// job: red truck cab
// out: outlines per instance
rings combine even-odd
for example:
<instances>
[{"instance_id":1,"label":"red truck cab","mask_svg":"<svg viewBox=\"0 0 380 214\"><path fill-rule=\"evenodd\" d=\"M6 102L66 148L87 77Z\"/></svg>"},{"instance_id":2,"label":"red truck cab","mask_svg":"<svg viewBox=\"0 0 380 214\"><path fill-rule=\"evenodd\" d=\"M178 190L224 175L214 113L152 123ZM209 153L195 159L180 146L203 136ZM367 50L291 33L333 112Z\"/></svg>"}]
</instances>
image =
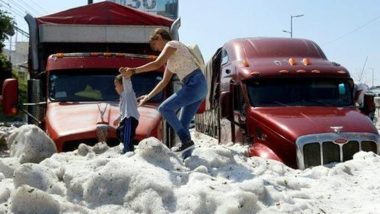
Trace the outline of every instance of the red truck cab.
<instances>
[{"instance_id":1,"label":"red truck cab","mask_svg":"<svg viewBox=\"0 0 380 214\"><path fill-rule=\"evenodd\" d=\"M146 56L134 54L110 53L72 53L70 54L57 54L51 55L48 59L46 68L47 88L47 106L45 118L46 131L52 138L56 144L59 151L67 151L75 149L80 143L84 143L92 145L100 141L104 141L111 145L117 145L119 141L116 136L115 127L112 122L119 116L119 97L116 92L114 86L114 79L118 72L118 68L124 66L128 66L132 67L142 65L155 59L155 56ZM154 136L162 140L162 119L157 109L157 107L166 95L164 90L152 99L150 104L137 108L141 116L139 125L136 131L136 139L137 141L150 136ZM163 70L146 73L132 76L132 83L136 96L140 96L149 93L162 78Z\"/></svg>"},{"instance_id":2,"label":"red truck cab","mask_svg":"<svg viewBox=\"0 0 380 214\"><path fill-rule=\"evenodd\" d=\"M317 44L309 40L301 39L275 38L245 38L229 41L219 49L208 64L206 74L211 84L206 112L197 116L196 125L197 129L218 138L220 142L240 142L249 144L248 156L258 156L277 160L295 168L304 168L334 162L339 162L352 159L353 154L359 151L371 151L379 155L380 138L377 131L369 117L363 114L356 108L353 97L353 82L348 71L342 66L328 60Z\"/></svg>"}]
</instances>

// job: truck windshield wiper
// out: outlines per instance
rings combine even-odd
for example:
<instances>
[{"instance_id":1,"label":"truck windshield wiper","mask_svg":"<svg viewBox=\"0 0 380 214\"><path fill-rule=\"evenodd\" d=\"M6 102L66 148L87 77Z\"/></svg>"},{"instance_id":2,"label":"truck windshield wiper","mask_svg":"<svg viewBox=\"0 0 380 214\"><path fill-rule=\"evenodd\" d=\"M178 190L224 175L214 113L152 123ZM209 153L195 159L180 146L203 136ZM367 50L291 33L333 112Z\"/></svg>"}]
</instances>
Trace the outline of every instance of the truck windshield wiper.
<instances>
[{"instance_id":1,"label":"truck windshield wiper","mask_svg":"<svg viewBox=\"0 0 380 214\"><path fill-rule=\"evenodd\" d=\"M272 102L275 104L277 104L281 106L288 106L290 105L277 101Z\"/></svg>"},{"instance_id":2,"label":"truck windshield wiper","mask_svg":"<svg viewBox=\"0 0 380 214\"><path fill-rule=\"evenodd\" d=\"M315 104L319 104L321 106L331 106L331 104L324 102L316 100L307 100L309 101L305 101L305 103Z\"/></svg>"}]
</instances>

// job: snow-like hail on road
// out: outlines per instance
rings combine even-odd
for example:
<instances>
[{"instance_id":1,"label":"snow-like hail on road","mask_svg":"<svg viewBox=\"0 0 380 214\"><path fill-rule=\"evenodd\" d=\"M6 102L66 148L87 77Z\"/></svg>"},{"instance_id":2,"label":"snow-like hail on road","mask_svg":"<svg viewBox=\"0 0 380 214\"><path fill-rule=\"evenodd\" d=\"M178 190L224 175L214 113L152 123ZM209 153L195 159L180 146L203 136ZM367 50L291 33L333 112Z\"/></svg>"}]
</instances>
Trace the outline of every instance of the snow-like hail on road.
<instances>
[{"instance_id":1,"label":"snow-like hail on road","mask_svg":"<svg viewBox=\"0 0 380 214\"><path fill-rule=\"evenodd\" d=\"M101 143L91 147L82 144L76 152L56 153L38 163L20 163L20 157L0 157L0 213L46 213L50 214L59 213L378 213L380 209L380 157L373 153L360 152L355 155L354 159L346 162L300 170L292 169L281 163L257 157L246 157L247 146L224 144L218 145L215 139L193 131L196 147L191 157L182 161L156 138L149 138L140 142L134 153L121 154L122 145L110 148Z\"/></svg>"}]
</instances>

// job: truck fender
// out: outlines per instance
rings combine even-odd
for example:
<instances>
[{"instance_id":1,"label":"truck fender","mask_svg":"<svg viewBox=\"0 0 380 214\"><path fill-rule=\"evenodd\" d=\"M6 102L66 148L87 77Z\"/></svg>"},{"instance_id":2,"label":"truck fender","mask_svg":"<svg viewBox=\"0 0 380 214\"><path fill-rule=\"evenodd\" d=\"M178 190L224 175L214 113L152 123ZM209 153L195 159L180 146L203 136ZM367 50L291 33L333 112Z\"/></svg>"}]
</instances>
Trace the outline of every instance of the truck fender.
<instances>
[{"instance_id":1,"label":"truck fender","mask_svg":"<svg viewBox=\"0 0 380 214\"><path fill-rule=\"evenodd\" d=\"M6 79L3 84L2 95L2 99L3 111L4 115L11 116L13 116L17 114L18 99L18 82L16 79L10 78L11 79Z\"/></svg>"},{"instance_id":2,"label":"truck fender","mask_svg":"<svg viewBox=\"0 0 380 214\"><path fill-rule=\"evenodd\" d=\"M275 152L265 145L260 143L255 143L250 146L248 150L248 154L250 157L255 156L261 157L263 158L275 160L283 163L283 160L277 156Z\"/></svg>"}]
</instances>

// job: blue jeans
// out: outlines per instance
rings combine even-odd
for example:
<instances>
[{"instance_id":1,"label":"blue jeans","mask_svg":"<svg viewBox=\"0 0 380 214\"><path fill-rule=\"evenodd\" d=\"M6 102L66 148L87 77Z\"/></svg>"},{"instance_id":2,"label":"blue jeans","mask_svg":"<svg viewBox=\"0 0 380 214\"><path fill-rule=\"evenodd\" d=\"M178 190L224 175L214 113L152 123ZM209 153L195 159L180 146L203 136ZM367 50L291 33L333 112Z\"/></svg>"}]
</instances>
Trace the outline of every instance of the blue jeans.
<instances>
[{"instance_id":1,"label":"blue jeans","mask_svg":"<svg viewBox=\"0 0 380 214\"><path fill-rule=\"evenodd\" d=\"M179 137L182 143L185 143L191 140L189 129L190 122L191 122L207 93L207 83L205 78L201 70L197 69L188 75L183 79L183 85L181 89L172 95L168 98L159 106L159 110L161 114L167 121L174 130ZM179 119L178 119L176 114L182 107L182 112Z\"/></svg>"},{"instance_id":2,"label":"blue jeans","mask_svg":"<svg viewBox=\"0 0 380 214\"><path fill-rule=\"evenodd\" d=\"M125 118L120 122L119 126L116 131L118 137L120 141L122 141L124 145L123 152L124 153L128 152L129 151L134 151L134 147L133 142L138 124L139 123L138 120L133 117L128 117L130 118Z\"/></svg>"}]
</instances>

